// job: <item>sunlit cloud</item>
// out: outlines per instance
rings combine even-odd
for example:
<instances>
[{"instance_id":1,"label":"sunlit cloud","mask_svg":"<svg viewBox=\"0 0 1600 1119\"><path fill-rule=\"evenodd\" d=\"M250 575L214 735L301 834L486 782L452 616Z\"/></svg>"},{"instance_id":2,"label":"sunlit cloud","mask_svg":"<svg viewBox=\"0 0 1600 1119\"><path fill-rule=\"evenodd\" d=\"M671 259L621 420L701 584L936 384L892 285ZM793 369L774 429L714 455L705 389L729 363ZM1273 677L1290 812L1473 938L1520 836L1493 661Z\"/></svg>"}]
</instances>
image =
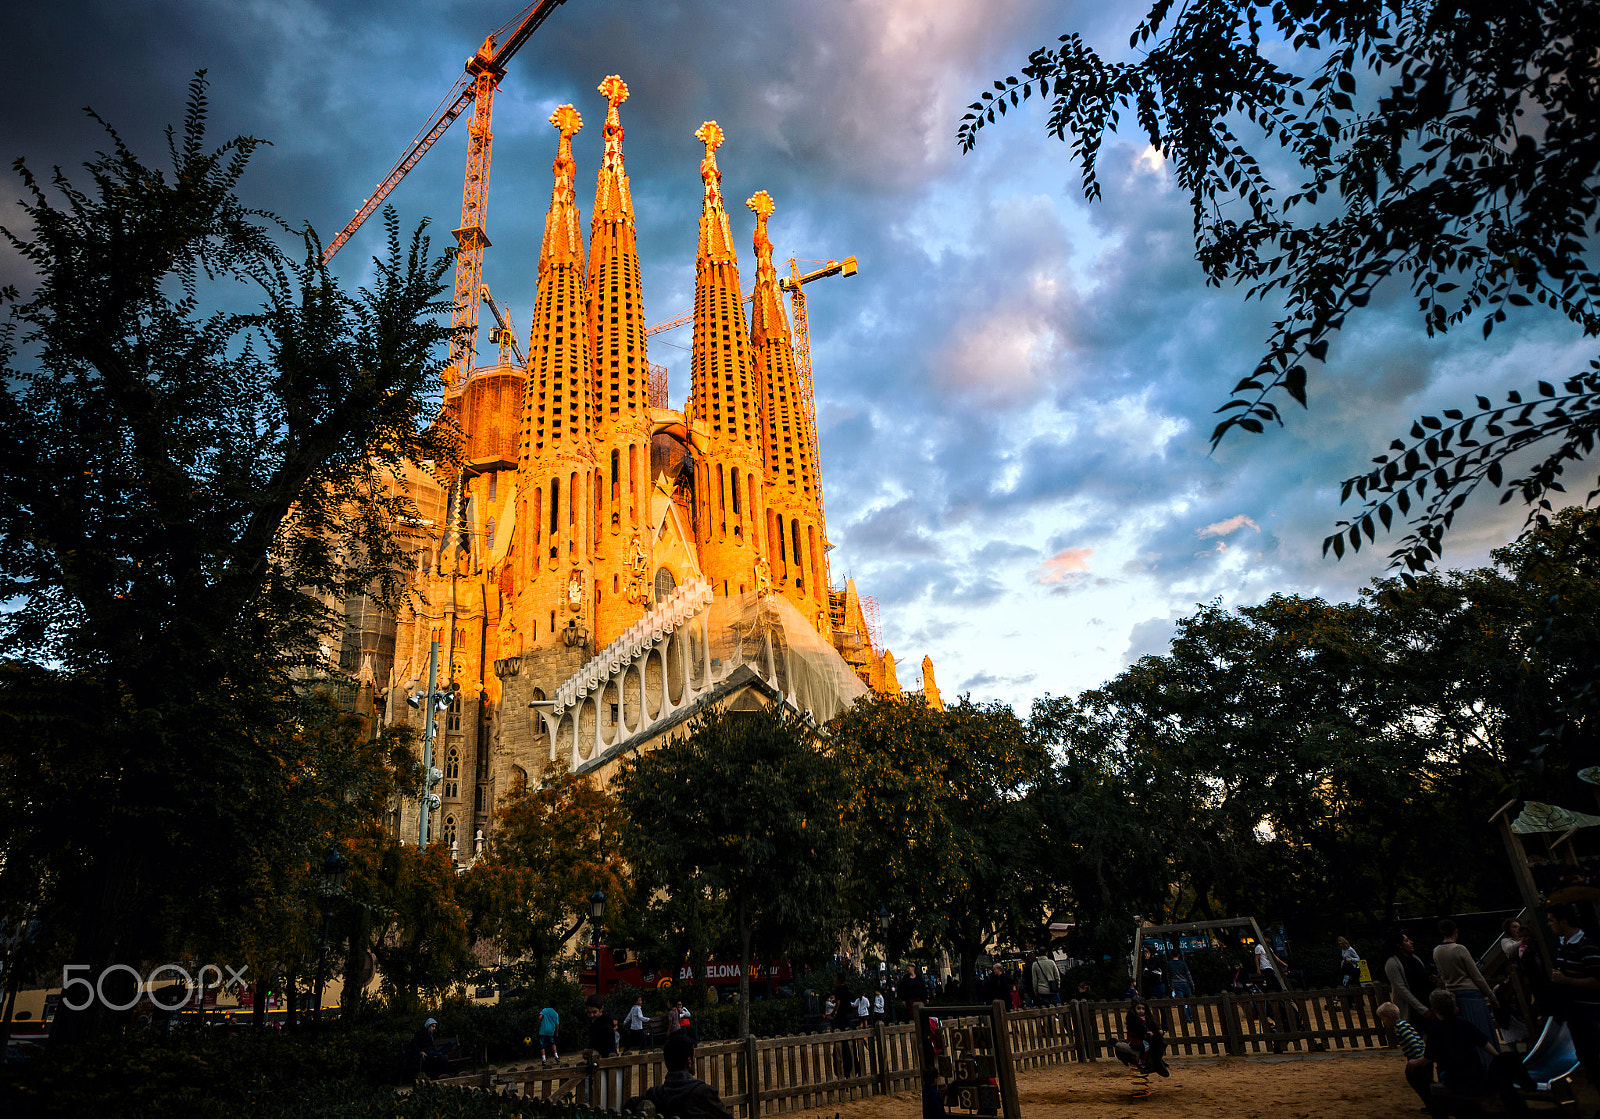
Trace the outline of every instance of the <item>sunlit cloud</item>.
<instances>
[{"instance_id":1,"label":"sunlit cloud","mask_svg":"<svg viewBox=\"0 0 1600 1119\"><path fill-rule=\"evenodd\" d=\"M1047 559L1033 571L1034 582L1047 586L1074 582L1090 571L1089 558L1093 555L1094 549L1083 547L1068 547Z\"/></svg>"},{"instance_id":2,"label":"sunlit cloud","mask_svg":"<svg viewBox=\"0 0 1600 1119\"><path fill-rule=\"evenodd\" d=\"M1260 529L1254 520L1244 514L1239 514L1230 518L1206 526L1198 530L1196 535L1200 537L1217 536L1226 536L1244 527L1248 527L1259 533ZM1227 549L1219 547L1218 551Z\"/></svg>"}]
</instances>

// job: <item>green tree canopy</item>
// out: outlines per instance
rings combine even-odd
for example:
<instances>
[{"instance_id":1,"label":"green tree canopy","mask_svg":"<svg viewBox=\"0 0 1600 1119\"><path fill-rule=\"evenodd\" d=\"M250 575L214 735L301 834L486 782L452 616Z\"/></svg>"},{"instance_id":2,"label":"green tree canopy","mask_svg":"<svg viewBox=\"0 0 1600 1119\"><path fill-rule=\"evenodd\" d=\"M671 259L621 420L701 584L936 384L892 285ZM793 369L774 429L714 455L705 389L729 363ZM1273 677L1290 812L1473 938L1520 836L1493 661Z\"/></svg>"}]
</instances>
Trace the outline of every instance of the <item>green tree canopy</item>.
<instances>
[{"instance_id":1,"label":"green tree canopy","mask_svg":"<svg viewBox=\"0 0 1600 1119\"><path fill-rule=\"evenodd\" d=\"M1192 204L1197 257L1209 282L1245 284L1249 297L1283 299L1286 306L1255 369L1238 381L1212 435L1213 445L1235 428L1258 433L1279 418L1282 394L1305 406L1309 368L1326 360L1331 340L1386 281L1407 283L1428 334L1478 321L1486 338L1510 307L1538 304L1564 316L1589 336L1600 332L1600 278L1591 261L1600 191L1600 14L1593 0L1535 0L1506 4L1445 0L1191 0L1157 0L1129 39L1138 59L1108 62L1074 33L1032 53L1019 75L997 80L959 125L959 142L970 151L982 129L1035 93L1049 100L1047 130L1070 144L1088 199L1100 197L1097 163L1103 142L1128 117L1169 162ZM1365 473L1346 480L1343 493L1366 504L1324 543L1339 555L1407 516L1413 528L1390 557L1415 572L1437 560L1455 511L1483 481L1531 505L1530 521L1542 522L1561 492L1564 469L1591 454L1600 417L1600 361L1492 403L1488 398L1420 420ZM1506 480L1506 460L1523 449L1538 453L1525 474Z\"/></svg>"},{"instance_id":2,"label":"green tree canopy","mask_svg":"<svg viewBox=\"0 0 1600 1119\"><path fill-rule=\"evenodd\" d=\"M46 185L19 161L29 228L5 234L38 275L31 294L4 293L11 318L0 335L0 421L9 435L0 451L0 599L0 650L34 667L0 679L0 710L21 713L33 733L4 737L19 766L54 777L20 793L19 836L52 834L55 850L31 867L49 925L91 969L140 960L179 933L231 915L255 892L262 858L319 860L326 836L304 850L274 848L280 815L297 807L291 783L327 770L321 748L344 740L315 729L324 718L307 698L304 666L321 657L348 594L396 594L406 559L392 525L411 510L394 474L403 458L452 460L452 432L430 422L447 328L437 319L448 257L433 258L421 229L405 244L393 214L371 285L349 296L326 271L309 228L294 255L277 246L283 223L243 206L234 192L260 142L244 136L208 150L204 76L195 78L182 130L169 133L170 171L148 167L110 130L81 187L58 168ZM50 800L69 772L79 778L65 800ZM70 1015L58 1030L63 1039L89 1023ZM250 314L221 310L244 299L261 301Z\"/></svg>"},{"instance_id":3,"label":"green tree canopy","mask_svg":"<svg viewBox=\"0 0 1600 1119\"><path fill-rule=\"evenodd\" d=\"M1026 790L1048 771L1044 747L1028 737L1012 710L1003 704L975 704L965 697L944 711L929 707L920 694L865 696L828 726L853 777L851 811L858 823L853 872L864 904L882 898L892 913L891 943L950 946L959 957L968 995L978 956L1000 939L1014 943L1044 930L1056 896L1049 878L1036 872L1036 848L1042 839Z\"/></svg>"},{"instance_id":4,"label":"green tree canopy","mask_svg":"<svg viewBox=\"0 0 1600 1119\"><path fill-rule=\"evenodd\" d=\"M589 897L596 888L604 888L609 900L608 923L627 919L615 910L629 895L631 874L622 856L622 819L615 797L588 778L565 774L513 793L496 812L496 824L486 849L465 877L462 890L471 910L474 936L493 940L511 956L523 958L543 974L589 916Z\"/></svg>"},{"instance_id":5,"label":"green tree canopy","mask_svg":"<svg viewBox=\"0 0 1600 1119\"><path fill-rule=\"evenodd\" d=\"M757 711L711 711L699 717L686 737L631 760L614 781L619 802L631 825L625 833L626 854L644 886L667 895L705 890L726 901L740 940L740 1035L749 1036L749 972L752 944L759 941L772 948L812 946L822 930L838 924L850 848L850 779L840 760L809 724L776 703Z\"/></svg>"}]
</instances>

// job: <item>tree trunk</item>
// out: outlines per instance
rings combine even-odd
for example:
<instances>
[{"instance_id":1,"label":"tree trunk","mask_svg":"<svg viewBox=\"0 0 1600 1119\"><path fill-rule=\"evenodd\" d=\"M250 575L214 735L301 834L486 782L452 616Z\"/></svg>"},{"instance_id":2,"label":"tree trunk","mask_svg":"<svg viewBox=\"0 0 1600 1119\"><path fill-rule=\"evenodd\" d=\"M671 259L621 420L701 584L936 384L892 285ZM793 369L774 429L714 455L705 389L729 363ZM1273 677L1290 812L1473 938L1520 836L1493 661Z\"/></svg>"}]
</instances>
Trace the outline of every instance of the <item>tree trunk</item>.
<instances>
[{"instance_id":1,"label":"tree trunk","mask_svg":"<svg viewBox=\"0 0 1600 1119\"><path fill-rule=\"evenodd\" d=\"M741 949L739 987L739 1038L744 1039L749 1037L749 972L751 932L747 918L747 910L745 898L741 895L738 906L738 919ZM753 1068L749 1073L754 1076Z\"/></svg>"},{"instance_id":2,"label":"tree trunk","mask_svg":"<svg viewBox=\"0 0 1600 1119\"><path fill-rule=\"evenodd\" d=\"M360 1012L364 995L364 983L366 968L367 945L370 934L371 916L367 908L361 907L350 937L345 963L341 1015L341 1025L347 1030Z\"/></svg>"},{"instance_id":3,"label":"tree trunk","mask_svg":"<svg viewBox=\"0 0 1600 1119\"><path fill-rule=\"evenodd\" d=\"M295 973L291 970L286 973L285 982L285 998L287 1025L290 1030L298 1030L299 1026L297 1010L297 982Z\"/></svg>"},{"instance_id":4,"label":"tree trunk","mask_svg":"<svg viewBox=\"0 0 1600 1119\"><path fill-rule=\"evenodd\" d=\"M251 1022L253 1030L260 1031L265 1029L267 1008L266 1003L269 984L265 972L257 972L252 978L252 995Z\"/></svg>"}]
</instances>

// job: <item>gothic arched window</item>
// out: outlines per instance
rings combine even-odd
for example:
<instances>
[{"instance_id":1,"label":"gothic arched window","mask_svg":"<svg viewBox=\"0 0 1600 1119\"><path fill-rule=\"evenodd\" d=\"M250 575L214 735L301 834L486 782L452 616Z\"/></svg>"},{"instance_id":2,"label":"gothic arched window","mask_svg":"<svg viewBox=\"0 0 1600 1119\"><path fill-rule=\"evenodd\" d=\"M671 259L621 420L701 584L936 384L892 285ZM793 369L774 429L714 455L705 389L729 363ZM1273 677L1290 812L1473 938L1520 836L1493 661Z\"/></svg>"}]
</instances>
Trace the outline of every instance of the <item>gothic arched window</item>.
<instances>
[{"instance_id":1,"label":"gothic arched window","mask_svg":"<svg viewBox=\"0 0 1600 1119\"><path fill-rule=\"evenodd\" d=\"M449 749L444 770L444 798L453 799L459 796L460 755L459 748L453 745Z\"/></svg>"},{"instance_id":2,"label":"gothic arched window","mask_svg":"<svg viewBox=\"0 0 1600 1119\"><path fill-rule=\"evenodd\" d=\"M656 602L660 602L670 595L676 588L676 582L671 572L665 567L661 567L654 575L654 598Z\"/></svg>"}]
</instances>

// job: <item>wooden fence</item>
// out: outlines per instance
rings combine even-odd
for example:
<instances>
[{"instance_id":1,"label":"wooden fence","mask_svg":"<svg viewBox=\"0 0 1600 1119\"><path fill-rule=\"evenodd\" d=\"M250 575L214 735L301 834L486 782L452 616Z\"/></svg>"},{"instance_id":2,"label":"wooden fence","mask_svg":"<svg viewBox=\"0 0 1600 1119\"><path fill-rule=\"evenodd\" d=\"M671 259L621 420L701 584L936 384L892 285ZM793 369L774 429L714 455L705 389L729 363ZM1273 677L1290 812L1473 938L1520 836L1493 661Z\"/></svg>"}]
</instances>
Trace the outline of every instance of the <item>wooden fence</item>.
<instances>
[{"instance_id":1,"label":"wooden fence","mask_svg":"<svg viewBox=\"0 0 1600 1119\"><path fill-rule=\"evenodd\" d=\"M921 1074L914 1025L878 1026L823 1034L704 1043L696 1047L697 1076L711 1084L738 1119L753 1119L826 1107L865 1097L916 1090ZM1169 1056L1242 1056L1282 1049L1288 1051L1372 1049L1393 1043L1374 1013L1383 996L1381 987L1149 1000L1152 1012L1165 1024ZM554 1100L570 1099L598 1109L614 1110L666 1077L660 1049L600 1059L592 1070L581 1063L542 1069L537 1064L453 1078L444 1082ZM1125 1032L1126 1002L1081 1002L1005 1013L1010 1060L1018 1071L1073 1061L1092 1061L1107 1057ZM957 1041L962 1029L984 1029L984 1019L943 1019Z\"/></svg>"}]
</instances>

